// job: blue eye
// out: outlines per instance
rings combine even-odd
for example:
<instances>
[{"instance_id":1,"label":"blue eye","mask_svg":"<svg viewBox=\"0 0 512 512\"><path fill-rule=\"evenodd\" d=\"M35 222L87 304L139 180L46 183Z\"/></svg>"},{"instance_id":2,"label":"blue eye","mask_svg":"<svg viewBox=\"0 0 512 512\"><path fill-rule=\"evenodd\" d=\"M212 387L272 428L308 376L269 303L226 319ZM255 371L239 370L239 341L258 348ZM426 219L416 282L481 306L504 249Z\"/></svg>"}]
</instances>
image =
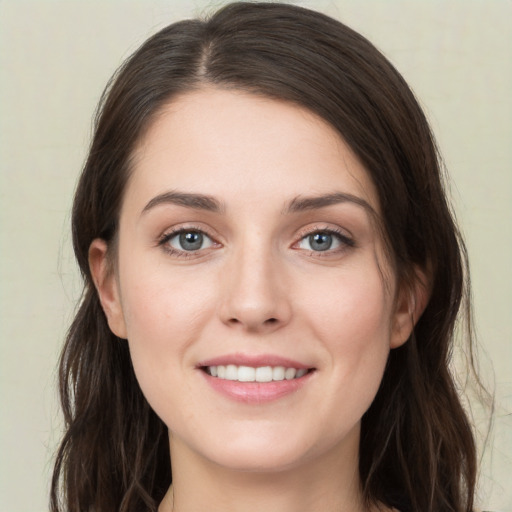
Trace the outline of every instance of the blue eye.
<instances>
[{"instance_id":1,"label":"blue eye","mask_svg":"<svg viewBox=\"0 0 512 512\"><path fill-rule=\"evenodd\" d=\"M331 248L333 244L333 238L332 234L328 233L315 233L307 237L309 245L313 250L318 251L323 251L327 250Z\"/></svg>"},{"instance_id":2,"label":"blue eye","mask_svg":"<svg viewBox=\"0 0 512 512\"><path fill-rule=\"evenodd\" d=\"M299 248L315 252L321 252L338 249L345 245L353 246L353 241L347 237L332 231L317 231L306 236L299 241L298 246Z\"/></svg>"},{"instance_id":3,"label":"blue eye","mask_svg":"<svg viewBox=\"0 0 512 512\"><path fill-rule=\"evenodd\" d=\"M196 230L183 230L170 235L162 241L178 251L183 251L192 252L211 247L213 245L213 241L205 234Z\"/></svg>"}]
</instances>

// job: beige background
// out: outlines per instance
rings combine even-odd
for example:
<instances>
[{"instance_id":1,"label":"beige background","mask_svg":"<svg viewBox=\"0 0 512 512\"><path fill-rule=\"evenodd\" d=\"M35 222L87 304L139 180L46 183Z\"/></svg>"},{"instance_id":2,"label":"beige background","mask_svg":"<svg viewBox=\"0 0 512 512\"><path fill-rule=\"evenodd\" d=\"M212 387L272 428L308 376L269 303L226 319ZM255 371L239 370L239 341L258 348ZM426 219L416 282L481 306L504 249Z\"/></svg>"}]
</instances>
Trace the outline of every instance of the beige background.
<instances>
[{"instance_id":1,"label":"beige background","mask_svg":"<svg viewBox=\"0 0 512 512\"><path fill-rule=\"evenodd\" d=\"M148 36L174 19L199 14L222 1L50 1L0 0L0 402L0 510L7 512L45 511L52 453L61 432L55 385L55 370L57 355L81 288L70 250L69 213L73 188L88 145L93 110L106 81L118 65ZM512 120L512 2L504 0L402 0L313 0L300 3L329 13L364 33L388 55L415 90L433 125L453 180L452 195L469 247L473 274L476 321L480 340L488 356L482 364L486 381L493 382L490 360L494 366L497 404L494 430L482 466L481 502L487 510L512 511L512 377L511 313L512 309Z\"/></svg>"}]
</instances>

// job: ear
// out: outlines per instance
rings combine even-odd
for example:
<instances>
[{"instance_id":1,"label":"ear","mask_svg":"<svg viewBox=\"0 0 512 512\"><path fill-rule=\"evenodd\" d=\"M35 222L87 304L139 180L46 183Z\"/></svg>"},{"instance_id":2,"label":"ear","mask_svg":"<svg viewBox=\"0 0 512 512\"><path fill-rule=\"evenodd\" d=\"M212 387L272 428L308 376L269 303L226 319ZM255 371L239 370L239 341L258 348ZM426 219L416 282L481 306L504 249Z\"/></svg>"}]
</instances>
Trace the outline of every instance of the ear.
<instances>
[{"instance_id":1,"label":"ear","mask_svg":"<svg viewBox=\"0 0 512 512\"><path fill-rule=\"evenodd\" d=\"M428 303L430 296L430 281L427 277L426 273L417 267L414 270L413 284L402 284L397 293L397 297L391 335L390 347L395 348L399 347L405 343L409 338L413 330L415 325L421 316Z\"/></svg>"},{"instance_id":2,"label":"ear","mask_svg":"<svg viewBox=\"0 0 512 512\"><path fill-rule=\"evenodd\" d=\"M107 318L108 324L112 332L120 338L127 338L126 328L117 280L116 274L108 260L108 245L103 239L94 239L90 246L88 255L90 271L99 297L102 308Z\"/></svg>"}]
</instances>

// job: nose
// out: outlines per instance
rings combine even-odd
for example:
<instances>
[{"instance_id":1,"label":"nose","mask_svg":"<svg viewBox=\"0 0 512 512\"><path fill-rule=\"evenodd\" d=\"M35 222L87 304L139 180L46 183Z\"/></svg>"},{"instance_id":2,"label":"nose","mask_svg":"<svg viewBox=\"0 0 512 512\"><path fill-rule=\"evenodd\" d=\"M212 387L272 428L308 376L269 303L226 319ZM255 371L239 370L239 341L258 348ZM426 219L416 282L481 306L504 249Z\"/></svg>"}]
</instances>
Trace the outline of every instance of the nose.
<instances>
[{"instance_id":1,"label":"nose","mask_svg":"<svg viewBox=\"0 0 512 512\"><path fill-rule=\"evenodd\" d=\"M270 250L252 250L246 248L231 257L225 270L225 274L222 278L222 295L219 312L222 322L231 327L255 333L270 333L282 327L288 323L291 317L291 302L285 274L277 256L271 254Z\"/></svg>"}]
</instances>

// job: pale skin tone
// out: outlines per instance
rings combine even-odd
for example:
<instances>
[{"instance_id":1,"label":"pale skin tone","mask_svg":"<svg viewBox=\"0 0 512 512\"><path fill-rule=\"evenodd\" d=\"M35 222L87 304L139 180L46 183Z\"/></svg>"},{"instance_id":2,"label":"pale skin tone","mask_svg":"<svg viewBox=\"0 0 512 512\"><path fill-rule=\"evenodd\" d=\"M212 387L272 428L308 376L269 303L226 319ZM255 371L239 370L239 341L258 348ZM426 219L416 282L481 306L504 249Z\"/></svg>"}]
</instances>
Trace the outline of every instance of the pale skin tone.
<instances>
[{"instance_id":1,"label":"pale skin tone","mask_svg":"<svg viewBox=\"0 0 512 512\"><path fill-rule=\"evenodd\" d=\"M117 336L127 339L137 378L149 403L169 428L173 484L160 507L159 512L260 512L363 512L358 467L360 420L376 394L390 350L405 343L426 301L422 286L405 291L398 288L373 216L379 215L378 197L369 176L350 149L328 124L300 107L244 93L207 88L177 97L159 113L135 151L133 172L127 185L120 215L119 238L114 265L109 265L105 241L94 240L89 253L91 269L111 329ZM238 401L214 388L201 362L227 356L234 358L269 356L293 360L309 369L301 387L275 399L252 402Z\"/></svg>"}]
</instances>

